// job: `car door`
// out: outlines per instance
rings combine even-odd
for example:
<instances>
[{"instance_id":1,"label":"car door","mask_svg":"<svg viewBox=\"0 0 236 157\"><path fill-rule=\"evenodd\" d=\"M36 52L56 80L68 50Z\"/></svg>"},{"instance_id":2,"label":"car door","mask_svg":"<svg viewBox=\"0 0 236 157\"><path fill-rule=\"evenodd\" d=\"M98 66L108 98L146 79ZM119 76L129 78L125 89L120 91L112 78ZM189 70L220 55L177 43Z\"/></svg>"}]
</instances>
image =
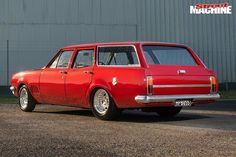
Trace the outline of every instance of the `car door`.
<instances>
[{"instance_id":1,"label":"car door","mask_svg":"<svg viewBox=\"0 0 236 157\"><path fill-rule=\"evenodd\" d=\"M40 78L40 96L44 103L53 104L64 104L66 103L65 94L65 79L67 74L68 68L71 64L71 60L73 52L73 50L67 50L59 53L59 55L52 61L51 65L47 66L42 72Z\"/></svg>"},{"instance_id":2,"label":"car door","mask_svg":"<svg viewBox=\"0 0 236 157\"><path fill-rule=\"evenodd\" d=\"M66 95L67 103L71 105L83 107L88 107L89 105L86 98L86 94L89 86L92 80L93 75L93 71L94 57L95 48L87 48L85 49L77 49L72 66L73 67L68 70L68 74L67 74L65 87L66 89Z\"/></svg>"}]
</instances>

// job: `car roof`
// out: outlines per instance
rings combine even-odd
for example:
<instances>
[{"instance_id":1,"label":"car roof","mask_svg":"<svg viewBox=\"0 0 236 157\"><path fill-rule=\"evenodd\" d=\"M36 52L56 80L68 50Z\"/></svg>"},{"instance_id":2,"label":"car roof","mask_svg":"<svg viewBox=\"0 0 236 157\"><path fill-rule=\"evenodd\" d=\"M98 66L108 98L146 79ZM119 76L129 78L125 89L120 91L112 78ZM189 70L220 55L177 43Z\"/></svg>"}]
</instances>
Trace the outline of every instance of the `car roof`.
<instances>
[{"instance_id":1,"label":"car roof","mask_svg":"<svg viewBox=\"0 0 236 157\"><path fill-rule=\"evenodd\" d=\"M93 43L86 43L75 45L71 45L63 47L63 49L77 48L82 47L87 47L100 46L115 45L130 45L145 44L145 45L152 44L150 45L154 44L163 45L180 46L184 46L186 45L174 43L162 42L145 41L126 41L124 42L109 42Z\"/></svg>"}]
</instances>

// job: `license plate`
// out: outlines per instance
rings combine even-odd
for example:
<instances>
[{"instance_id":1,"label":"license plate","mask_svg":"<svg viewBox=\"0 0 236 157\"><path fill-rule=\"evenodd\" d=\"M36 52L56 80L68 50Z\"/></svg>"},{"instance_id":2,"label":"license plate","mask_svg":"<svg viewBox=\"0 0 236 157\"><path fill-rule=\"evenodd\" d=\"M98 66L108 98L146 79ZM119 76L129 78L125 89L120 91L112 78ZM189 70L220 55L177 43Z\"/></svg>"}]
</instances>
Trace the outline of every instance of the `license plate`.
<instances>
[{"instance_id":1,"label":"license plate","mask_svg":"<svg viewBox=\"0 0 236 157\"><path fill-rule=\"evenodd\" d=\"M192 101L188 100L178 100L175 102L175 106L178 107L191 106L192 105Z\"/></svg>"}]
</instances>

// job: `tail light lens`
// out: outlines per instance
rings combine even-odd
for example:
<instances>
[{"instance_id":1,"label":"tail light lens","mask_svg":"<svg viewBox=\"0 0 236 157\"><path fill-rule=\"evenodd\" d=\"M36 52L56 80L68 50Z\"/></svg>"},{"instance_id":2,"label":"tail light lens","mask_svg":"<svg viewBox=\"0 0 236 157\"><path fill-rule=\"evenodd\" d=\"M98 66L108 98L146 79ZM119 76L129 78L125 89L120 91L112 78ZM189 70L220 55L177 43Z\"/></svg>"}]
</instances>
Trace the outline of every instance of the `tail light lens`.
<instances>
[{"instance_id":1,"label":"tail light lens","mask_svg":"<svg viewBox=\"0 0 236 157\"><path fill-rule=\"evenodd\" d=\"M153 80L152 76L147 76L147 93L148 95L152 95L153 91Z\"/></svg>"},{"instance_id":2,"label":"tail light lens","mask_svg":"<svg viewBox=\"0 0 236 157\"><path fill-rule=\"evenodd\" d=\"M214 93L216 92L216 78L213 76L211 76L210 79L211 87L211 91L209 92Z\"/></svg>"}]
</instances>

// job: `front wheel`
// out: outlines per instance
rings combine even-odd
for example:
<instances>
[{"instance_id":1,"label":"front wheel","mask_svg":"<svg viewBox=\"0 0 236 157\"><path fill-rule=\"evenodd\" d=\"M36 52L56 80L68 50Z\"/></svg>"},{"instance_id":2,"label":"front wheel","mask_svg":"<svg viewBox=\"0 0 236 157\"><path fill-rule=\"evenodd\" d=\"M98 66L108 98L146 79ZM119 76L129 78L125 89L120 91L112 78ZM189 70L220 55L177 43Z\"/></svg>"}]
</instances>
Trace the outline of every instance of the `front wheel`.
<instances>
[{"instance_id":1,"label":"front wheel","mask_svg":"<svg viewBox=\"0 0 236 157\"><path fill-rule=\"evenodd\" d=\"M96 90L93 96L92 101L92 111L94 115L98 118L102 120L111 120L116 118L120 113L120 111L116 106L113 100L106 90L102 89L97 89L99 90Z\"/></svg>"},{"instance_id":2,"label":"front wheel","mask_svg":"<svg viewBox=\"0 0 236 157\"><path fill-rule=\"evenodd\" d=\"M162 117L172 117L176 115L181 111L182 107L176 107L172 106L170 107L159 107L155 109L157 110L155 110L157 114L161 116Z\"/></svg>"},{"instance_id":3,"label":"front wheel","mask_svg":"<svg viewBox=\"0 0 236 157\"><path fill-rule=\"evenodd\" d=\"M28 89L24 84L20 89L19 92L19 97L18 102L19 100L19 106L22 111L28 112L32 112L34 109L36 105L36 101L35 100L32 96Z\"/></svg>"}]
</instances>

